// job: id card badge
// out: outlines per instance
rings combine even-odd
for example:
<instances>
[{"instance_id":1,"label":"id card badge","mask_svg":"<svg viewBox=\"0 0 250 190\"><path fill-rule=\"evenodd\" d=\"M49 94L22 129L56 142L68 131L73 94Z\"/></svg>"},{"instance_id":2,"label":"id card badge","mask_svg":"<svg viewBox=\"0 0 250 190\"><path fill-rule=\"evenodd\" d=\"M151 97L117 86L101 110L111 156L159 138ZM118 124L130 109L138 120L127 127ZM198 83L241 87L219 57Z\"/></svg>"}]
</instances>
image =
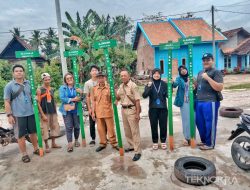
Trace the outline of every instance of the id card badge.
<instances>
[{"instance_id":1,"label":"id card badge","mask_svg":"<svg viewBox=\"0 0 250 190\"><path fill-rule=\"evenodd\" d=\"M160 105L160 99L158 97L156 100L156 104L159 105Z\"/></svg>"}]
</instances>

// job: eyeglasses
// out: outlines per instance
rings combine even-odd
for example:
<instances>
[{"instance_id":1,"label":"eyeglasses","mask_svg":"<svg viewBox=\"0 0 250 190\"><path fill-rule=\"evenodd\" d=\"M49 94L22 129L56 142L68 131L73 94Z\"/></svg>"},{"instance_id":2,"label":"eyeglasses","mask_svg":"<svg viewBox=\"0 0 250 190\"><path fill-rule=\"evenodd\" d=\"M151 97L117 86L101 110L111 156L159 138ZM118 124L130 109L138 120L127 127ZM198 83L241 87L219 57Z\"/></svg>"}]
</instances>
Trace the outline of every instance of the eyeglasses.
<instances>
[{"instance_id":1,"label":"eyeglasses","mask_svg":"<svg viewBox=\"0 0 250 190\"><path fill-rule=\"evenodd\" d=\"M72 80L74 78L72 77L66 77L66 80Z\"/></svg>"}]
</instances>

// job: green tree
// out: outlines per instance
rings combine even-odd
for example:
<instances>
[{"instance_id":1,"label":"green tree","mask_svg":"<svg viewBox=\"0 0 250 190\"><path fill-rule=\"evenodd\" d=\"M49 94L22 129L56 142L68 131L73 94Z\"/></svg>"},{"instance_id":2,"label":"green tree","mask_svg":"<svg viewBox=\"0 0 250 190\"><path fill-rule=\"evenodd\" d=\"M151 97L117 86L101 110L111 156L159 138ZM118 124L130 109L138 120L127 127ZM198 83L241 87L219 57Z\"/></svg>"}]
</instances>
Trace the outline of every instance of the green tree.
<instances>
[{"instance_id":1,"label":"green tree","mask_svg":"<svg viewBox=\"0 0 250 190\"><path fill-rule=\"evenodd\" d=\"M32 35L30 39L30 43L33 48L37 50L37 48L38 50L41 45L42 45L41 32L39 30L35 30L30 34Z\"/></svg>"},{"instance_id":2,"label":"green tree","mask_svg":"<svg viewBox=\"0 0 250 190\"><path fill-rule=\"evenodd\" d=\"M21 35L20 28L16 27L14 27L12 31L11 29L10 31L13 35L14 36L21 37L19 38L24 38L24 35Z\"/></svg>"},{"instance_id":3,"label":"green tree","mask_svg":"<svg viewBox=\"0 0 250 190\"><path fill-rule=\"evenodd\" d=\"M43 43L42 49L42 53L43 51L46 55L48 59L50 59L58 55L59 55L59 45L58 38L55 31L50 27L45 35L44 39L43 37L42 40L42 45Z\"/></svg>"},{"instance_id":4,"label":"green tree","mask_svg":"<svg viewBox=\"0 0 250 190\"><path fill-rule=\"evenodd\" d=\"M3 80L8 81L12 80L12 65L7 61L2 61L1 59L0 64L0 76L1 76Z\"/></svg>"}]
</instances>

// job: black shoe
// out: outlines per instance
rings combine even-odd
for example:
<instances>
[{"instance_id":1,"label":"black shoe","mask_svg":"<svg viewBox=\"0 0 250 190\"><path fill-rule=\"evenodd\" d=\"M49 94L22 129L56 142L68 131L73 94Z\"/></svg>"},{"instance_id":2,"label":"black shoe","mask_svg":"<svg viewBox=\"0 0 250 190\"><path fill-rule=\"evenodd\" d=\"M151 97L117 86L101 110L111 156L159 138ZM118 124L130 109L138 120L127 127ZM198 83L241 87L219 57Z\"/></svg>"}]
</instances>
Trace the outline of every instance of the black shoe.
<instances>
[{"instance_id":1,"label":"black shoe","mask_svg":"<svg viewBox=\"0 0 250 190\"><path fill-rule=\"evenodd\" d=\"M96 150L96 152L99 152L106 148L107 147L103 147L99 146Z\"/></svg>"},{"instance_id":2,"label":"black shoe","mask_svg":"<svg viewBox=\"0 0 250 190\"><path fill-rule=\"evenodd\" d=\"M141 155L142 154L135 154L132 160L134 161L138 161L140 159Z\"/></svg>"},{"instance_id":3,"label":"black shoe","mask_svg":"<svg viewBox=\"0 0 250 190\"><path fill-rule=\"evenodd\" d=\"M90 146L94 146L95 145L95 141L93 139L89 144Z\"/></svg>"},{"instance_id":4,"label":"black shoe","mask_svg":"<svg viewBox=\"0 0 250 190\"><path fill-rule=\"evenodd\" d=\"M129 148L125 149L125 152L129 152L134 151L134 148Z\"/></svg>"}]
</instances>

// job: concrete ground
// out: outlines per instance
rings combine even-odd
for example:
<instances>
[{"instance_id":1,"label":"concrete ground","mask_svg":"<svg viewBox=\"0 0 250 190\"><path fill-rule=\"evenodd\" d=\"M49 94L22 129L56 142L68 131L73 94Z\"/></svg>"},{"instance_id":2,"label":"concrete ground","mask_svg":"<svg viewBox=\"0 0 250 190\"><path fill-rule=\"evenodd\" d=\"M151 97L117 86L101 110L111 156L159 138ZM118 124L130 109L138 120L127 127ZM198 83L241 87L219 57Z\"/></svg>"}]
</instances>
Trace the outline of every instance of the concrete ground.
<instances>
[{"instance_id":1,"label":"concrete ground","mask_svg":"<svg viewBox=\"0 0 250 190\"><path fill-rule=\"evenodd\" d=\"M118 152L113 149L109 146L99 154L95 152L96 147L75 148L73 153L67 153L66 148L66 136L57 139L57 143L63 146L63 149L52 150L52 152L42 157L32 155L32 145L27 143L29 152L31 156L31 162L27 164L21 163L21 156L18 152L18 148L17 144L11 144L5 147L0 147L0 190L24 189L31 190L52 189L57 190L66 189L76 190L95 189L103 190L110 189L120 190L141 189L150 190L155 189L159 190L172 189L230 189L241 189L250 189L250 174L238 168L232 160L230 150L232 142L227 140L230 134L231 130L235 129L239 119L232 119L219 117L217 136L217 144L214 150L203 152L198 149L192 149L189 147L183 147L182 142L183 138L182 131L180 114L178 109L173 105L174 136L175 148L173 152L160 150L154 151L152 149L150 126L147 114L148 106L148 100L142 100L142 110L140 126L141 132L141 139L143 151L141 160L136 162L130 161L134 153L127 153L124 157L120 157ZM214 183L205 187L198 187L185 184L176 179L174 173L174 164L177 159L184 156L199 156L210 160L216 165L218 180ZM250 113L250 90L241 90L239 91L223 91L224 99L221 106L237 106L243 108L245 112ZM86 121L85 129L87 142L90 140L89 133L89 128ZM6 115L0 115L3 126L7 126ZM122 123L120 122L123 139L123 143L126 144ZM197 141L199 141L199 136L197 131ZM63 123L60 115L59 122Z\"/></svg>"}]
</instances>

